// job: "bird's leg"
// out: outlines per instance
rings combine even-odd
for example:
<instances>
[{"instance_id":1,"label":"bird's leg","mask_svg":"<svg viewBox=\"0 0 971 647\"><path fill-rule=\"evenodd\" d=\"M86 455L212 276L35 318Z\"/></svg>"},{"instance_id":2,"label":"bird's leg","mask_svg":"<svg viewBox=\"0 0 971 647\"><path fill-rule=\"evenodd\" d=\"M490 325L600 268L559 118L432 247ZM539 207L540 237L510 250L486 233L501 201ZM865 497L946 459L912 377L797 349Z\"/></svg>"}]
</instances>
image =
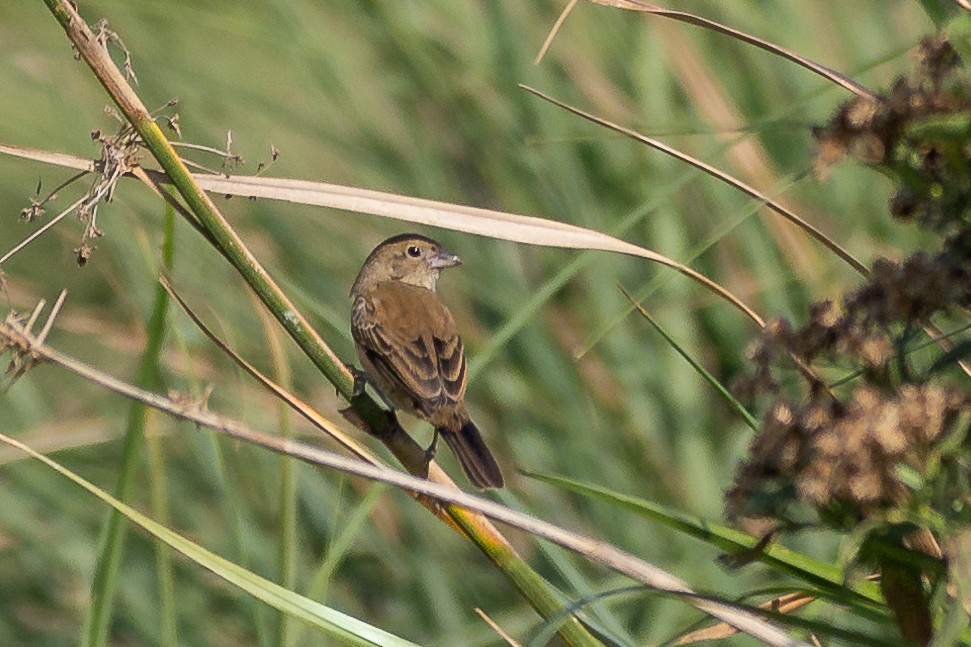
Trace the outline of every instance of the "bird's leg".
<instances>
[{"instance_id":1,"label":"bird's leg","mask_svg":"<svg viewBox=\"0 0 971 647\"><path fill-rule=\"evenodd\" d=\"M425 451L425 457L427 462L431 462L434 458L437 452L437 444L439 437L439 430L436 426L434 429L432 442L429 446Z\"/></svg>"},{"instance_id":2,"label":"bird's leg","mask_svg":"<svg viewBox=\"0 0 971 647\"><path fill-rule=\"evenodd\" d=\"M352 390L350 395L351 399L357 398L365 393L366 388L368 381L366 374L355 366L349 364L348 368L353 377L353 383ZM397 407L382 391L372 384L375 391L387 408L392 411L396 411Z\"/></svg>"}]
</instances>

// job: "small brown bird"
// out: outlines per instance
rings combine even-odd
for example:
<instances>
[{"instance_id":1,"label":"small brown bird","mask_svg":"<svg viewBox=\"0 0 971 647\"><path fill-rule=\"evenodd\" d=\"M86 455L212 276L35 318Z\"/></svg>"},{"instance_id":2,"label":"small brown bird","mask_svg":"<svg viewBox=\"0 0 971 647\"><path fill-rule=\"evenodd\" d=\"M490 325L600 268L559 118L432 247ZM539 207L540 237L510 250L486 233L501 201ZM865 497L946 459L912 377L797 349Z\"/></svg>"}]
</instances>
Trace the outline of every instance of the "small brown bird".
<instances>
[{"instance_id":1,"label":"small brown bird","mask_svg":"<svg viewBox=\"0 0 971 647\"><path fill-rule=\"evenodd\" d=\"M503 479L499 466L469 416L464 401L467 382L466 360L462 342L451 314L436 293L440 270L461 264L461 259L432 240L418 234L403 234L389 239L377 246L366 259L349 293L353 299L351 330L366 379L381 392L389 404L422 418L435 426L435 437L428 452L432 456L439 434L443 437L460 462L471 482L479 488L502 488Z\"/></svg>"}]
</instances>

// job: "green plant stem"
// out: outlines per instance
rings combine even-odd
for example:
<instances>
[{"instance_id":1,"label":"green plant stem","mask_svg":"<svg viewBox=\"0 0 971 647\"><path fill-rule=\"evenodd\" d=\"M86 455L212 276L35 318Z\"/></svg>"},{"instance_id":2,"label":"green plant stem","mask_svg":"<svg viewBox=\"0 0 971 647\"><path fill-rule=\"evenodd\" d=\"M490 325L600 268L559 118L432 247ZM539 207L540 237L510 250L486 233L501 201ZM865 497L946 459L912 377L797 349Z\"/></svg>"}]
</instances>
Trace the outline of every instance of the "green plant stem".
<instances>
[{"instance_id":1,"label":"green plant stem","mask_svg":"<svg viewBox=\"0 0 971 647\"><path fill-rule=\"evenodd\" d=\"M280 487L279 496L280 518L280 529L278 555L279 583L287 589L295 590L297 578L296 573L298 544L297 543L297 469L296 460L282 454L279 458L279 469ZM280 342L278 331L267 316L263 316L265 334L269 343L276 381L286 389L290 390L289 377L291 373L287 355ZM292 630L290 619L285 613L279 613L277 620L275 643L276 647L285 647L289 644ZM294 436L290 418L290 411L286 403L281 401L278 406L280 433L281 437L290 439Z\"/></svg>"},{"instance_id":2,"label":"green plant stem","mask_svg":"<svg viewBox=\"0 0 971 647\"><path fill-rule=\"evenodd\" d=\"M179 647L177 614L172 556L170 549L163 541L156 539L155 544L157 577L159 581L159 609L161 634L160 641L164 647ZM148 419L146 439L151 478L150 485L150 495L155 516L163 525L168 523L170 514L163 447L158 435L151 431L156 427L157 415L154 411ZM166 206L163 218L163 239L161 251L161 268L163 273L168 274L172 272L175 244L175 214L173 208ZM156 300L160 298L159 285L156 289ZM163 317L167 307L161 311ZM165 327L161 326L161 332L164 333Z\"/></svg>"},{"instance_id":3,"label":"green plant stem","mask_svg":"<svg viewBox=\"0 0 971 647\"><path fill-rule=\"evenodd\" d=\"M110 511L102 534L101 545L94 572L91 594L91 603L85 621L82 642L86 647L101 647L106 645L112 618L118 571L123 554L127 527L124 516L114 510ZM169 300L167 292L160 285L156 287L152 312L147 326L148 332L147 344L142 354L136 380L137 384L147 389L158 390L159 380L157 370L166 328L165 321ZM116 498L123 501L128 499L131 492L137 466L140 459L144 435L147 407L140 402L133 402L130 408L122 445L121 465L114 491ZM171 268L172 250L171 230L166 229L162 265L166 271Z\"/></svg>"},{"instance_id":4,"label":"green plant stem","mask_svg":"<svg viewBox=\"0 0 971 647\"><path fill-rule=\"evenodd\" d=\"M545 619L562 617L564 613L564 606L561 599L552 589L549 584L530 567L506 541L496 542L489 541L479 545L486 554L506 575L527 598L536 611ZM575 615L570 614L558 629L559 636L570 645L589 645L593 646L602 644L581 624ZM475 526L476 520L464 510L451 506L448 511L456 523L471 537L479 533Z\"/></svg>"},{"instance_id":5,"label":"green plant stem","mask_svg":"<svg viewBox=\"0 0 971 647\"><path fill-rule=\"evenodd\" d=\"M171 549L157 537L154 541L156 557L156 575L158 579L160 630L159 643L164 647L179 647L177 610ZM159 416L154 412L149 412L146 434L146 444L150 478L149 487L154 517L160 524L168 525L171 517L168 502L163 446L160 437L152 431L156 427Z\"/></svg>"},{"instance_id":6,"label":"green plant stem","mask_svg":"<svg viewBox=\"0 0 971 647\"><path fill-rule=\"evenodd\" d=\"M353 376L347 368L315 332L306 320L276 285L208 197L192 179L188 170L149 112L103 49L96 43L95 36L70 4L64 0L43 0L66 31L83 59L88 63L101 83L171 180L186 203L212 237L217 246L307 355L344 396L352 395L354 383ZM371 416L378 423L383 414L377 404L368 398L355 398L363 402L354 407L369 423ZM365 401L371 402L372 407L364 406ZM376 430L383 427L376 423ZM376 417L371 409L378 411Z\"/></svg>"}]
</instances>

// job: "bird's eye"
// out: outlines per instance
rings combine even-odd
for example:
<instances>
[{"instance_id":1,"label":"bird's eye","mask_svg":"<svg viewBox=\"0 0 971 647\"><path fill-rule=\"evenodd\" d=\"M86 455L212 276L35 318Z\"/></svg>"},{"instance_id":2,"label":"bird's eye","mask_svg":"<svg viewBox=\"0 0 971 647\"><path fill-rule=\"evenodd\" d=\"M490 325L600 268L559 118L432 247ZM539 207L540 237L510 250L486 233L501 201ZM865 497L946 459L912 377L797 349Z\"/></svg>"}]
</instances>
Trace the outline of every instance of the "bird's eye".
<instances>
[{"instance_id":1,"label":"bird's eye","mask_svg":"<svg viewBox=\"0 0 971 647\"><path fill-rule=\"evenodd\" d=\"M417 258L421 255L421 249L417 246L413 245L408 247L406 251L409 256Z\"/></svg>"}]
</instances>

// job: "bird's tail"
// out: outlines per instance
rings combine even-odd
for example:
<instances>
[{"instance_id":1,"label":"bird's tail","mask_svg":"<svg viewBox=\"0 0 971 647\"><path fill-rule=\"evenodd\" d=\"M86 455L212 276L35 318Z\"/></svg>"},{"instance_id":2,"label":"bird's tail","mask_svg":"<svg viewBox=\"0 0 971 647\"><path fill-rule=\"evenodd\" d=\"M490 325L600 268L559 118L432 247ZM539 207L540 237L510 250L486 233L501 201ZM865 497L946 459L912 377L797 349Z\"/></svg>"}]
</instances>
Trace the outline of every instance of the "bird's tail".
<instances>
[{"instance_id":1,"label":"bird's tail","mask_svg":"<svg viewBox=\"0 0 971 647\"><path fill-rule=\"evenodd\" d=\"M459 461L462 467L472 484L480 488L503 488L504 480L499 465L485 443L479 431L471 421L466 421L459 431L452 431L442 427L437 429Z\"/></svg>"}]
</instances>

